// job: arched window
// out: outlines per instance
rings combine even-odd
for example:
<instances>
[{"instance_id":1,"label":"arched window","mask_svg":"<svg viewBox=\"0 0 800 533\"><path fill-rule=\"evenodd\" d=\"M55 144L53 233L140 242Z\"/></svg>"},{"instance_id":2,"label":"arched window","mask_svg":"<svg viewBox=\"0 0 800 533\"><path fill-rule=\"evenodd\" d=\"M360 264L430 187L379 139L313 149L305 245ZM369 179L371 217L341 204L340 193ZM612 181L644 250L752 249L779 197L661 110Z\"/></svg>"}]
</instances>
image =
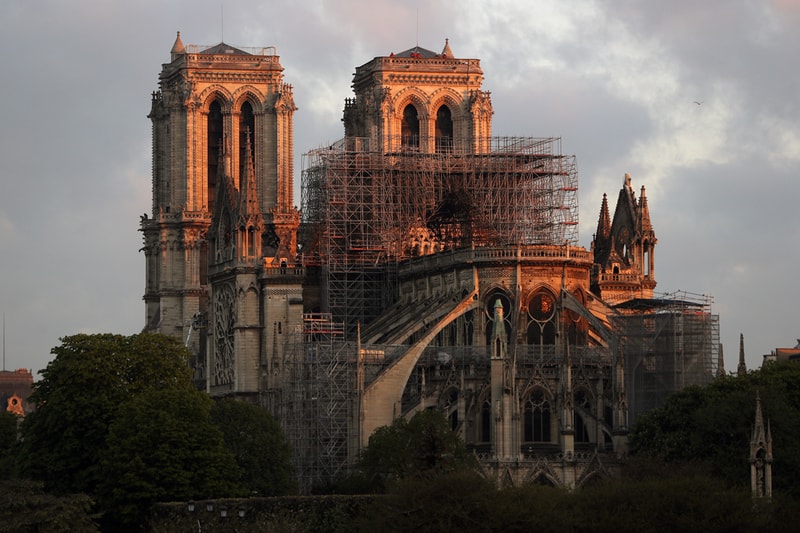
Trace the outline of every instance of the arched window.
<instances>
[{"instance_id":1,"label":"arched window","mask_svg":"<svg viewBox=\"0 0 800 533\"><path fill-rule=\"evenodd\" d=\"M220 162L221 151L223 143L223 120L221 106L217 100L210 105L207 122L207 188L208 210L213 212L217 185L222 178L225 169L219 168Z\"/></svg>"},{"instance_id":2,"label":"arched window","mask_svg":"<svg viewBox=\"0 0 800 533\"><path fill-rule=\"evenodd\" d=\"M492 409L490 400L487 398L481 406L480 421L480 430L479 441L484 443L491 442L491 429Z\"/></svg>"},{"instance_id":3,"label":"arched window","mask_svg":"<svg viewBox=\"0 0 800 533\"><path fill-rule=\"evenodd\" d=\"M459 422L458 409L459 389L453 388L444 394L441 400L440 408L444 411L450 422L451 430L457 431Z\"/></svg>"},{"instance_id":4,"label":"arched window","mask_svg":"<svg viewBox=\"0 0 800 533\"><path fill-rule=\"evenodd\" d=\"M593 408L589 397L584 390L577 390L574 395L574 420L575 442L579 442L586 443L590 442L589 432L584 420L584 415L591 415Z\"/></svg>"},{"instance_id":5,"label":"arched window","mask_svg":"<svg viewBox=\"0 0 800 533\"><path fill-rule=\"evenodd\" d=\"M541 390L535 390L528 398L525 404L524 411L524 436L523 440L526 442L551 442L551 419L550 404L544 394Z\"/></svg>"},{"instance_id":6,"label":"arched window","mask_svg":"<svg viewBox=\"0 0 800 533\"><path fill-rule=\"evenodd\" d=\"M414 105L410 104L404 107L401 127L402 147L410 147L419 148L420 141L419 137L420 131L419 121L417 109Z\"/></svg>"},{"instance_id":7,"label":"arched window","mask_svg":"<svg viewBox=\"0 0 800 533\"><path fill-rule=\"evenodd\" d=\"M452 151L453 145L453 128L452 115L448 106L444 105L438 109L437 114L435 128L436 153L443 153Z\"/></svg>"},{"instance_id":8,"label":"arched window","mask_svg":"<svg viewBox=\"0 0 800 533\"><path fill-rule=\"evenodd\" d=\"M527 331L527 343L530 345L554 345L556 340L556 327L554 318L556 309L556 301L552 294L548 291L542 290L534 295L531 299L528 305L528 311L529 321Z\"/></svg>"},{"instance_id":9,"label":"arched window","mask_svg":"<svg viewBox=\"0 0 800 533\"><path fill-rule=\"evenodd\" d=\"M531 346L536 346L540 345L547 346L551 346L555 344L556 336L556 327L553 321L543 324L533 321L528 325L527 336L527 344Z\"/></svg>"},{"instance_id":10,"label":"arched window","mask_svg":"<svg viewBox=\"0 0 800 533\"><path fill-rule=\"evenodd\" d=\"M240 176L244 176L244 171L248 162L245 157L247 145L249 140L250 156L255 164L255 121L252 107L249 102L244 102L242 105L239 118L239 146Z\"/></svg>"}]
</instances>

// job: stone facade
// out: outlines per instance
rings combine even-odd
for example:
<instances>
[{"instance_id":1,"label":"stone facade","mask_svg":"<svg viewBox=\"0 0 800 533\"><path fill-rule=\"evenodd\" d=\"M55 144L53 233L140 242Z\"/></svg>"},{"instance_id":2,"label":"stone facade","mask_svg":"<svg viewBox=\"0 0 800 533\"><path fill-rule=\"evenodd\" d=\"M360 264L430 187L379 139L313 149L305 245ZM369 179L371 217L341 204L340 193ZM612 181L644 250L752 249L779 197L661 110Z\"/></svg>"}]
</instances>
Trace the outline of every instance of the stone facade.
<instances>
[{"instance_id":1,"label":"stone facade","mask_svg":"<svg viewBox=\"0 0 800 533\"><path fill-rule=\"evenodd\" d=\"M491 136L492 103L478 59L456 59L448 42L439 54L418 47L374 59L356 69L353 84L355 96L344 101L344 140L310 155L313 162L303 173L303 226L293 202L293 99L274 49L247 51L224 44L204 49L183 45L179 34L160 76L160 90L153 95L153 215L141 217L146 263L146 328L183 337L193 354L197 381L213 396L232 396L268 407L283 424L295 450L302 486L306 489L346 470L377 427L424 409L439 409L479 458L485 473L501 484L543 483L573 487L612 473L625 451L629 419L625 359L610 300L653 299L655 236L643 187L638 201L626 174L612 221L605 195L591 251L575 244L577 174L571 157L561 155L557 139L496 139Z\"/></svg>"}]
</instances>

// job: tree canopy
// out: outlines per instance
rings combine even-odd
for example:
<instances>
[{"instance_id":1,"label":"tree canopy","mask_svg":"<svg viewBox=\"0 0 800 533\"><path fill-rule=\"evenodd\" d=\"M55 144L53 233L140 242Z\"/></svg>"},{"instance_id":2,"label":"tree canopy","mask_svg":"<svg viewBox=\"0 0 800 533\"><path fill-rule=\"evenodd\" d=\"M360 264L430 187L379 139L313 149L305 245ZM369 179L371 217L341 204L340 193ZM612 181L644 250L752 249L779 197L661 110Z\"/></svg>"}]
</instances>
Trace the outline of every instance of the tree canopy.
<instances>
[{"instance_id":1,"label":"tree canopy","mask_svg":"<svg viewBox=\"0 0 800 533\"><path fill-rule=\"evenodd\" d=\"M424 410L416 414L409 420L398 418L390 425L378 428L370 438L368 444L362 451L359 464L359 469L376 491L384 490L388 481L406 478L410 476L429 475L453 471L468 466L474 466L474 458L467 452L463 442L456 433L451 430L448 420L436 410Z\"/></svg>"},{"instance_id":2,"label":"tree canopy","mask_svg":"<svg viewBox=\"0 0 800 533\"><path fill-rule=\"evenodd\" d=\"M733 485L746 486L750 484L749 448L757 395L761 398L762 411L765 423L769 423L773 440L773 487L777 490L800 492L794 481L800 477L800 364L790 363L768 363L760 369L741 376L728 376L717 379L705 387L690 387L671 396L663 406L639 417L630 434L631 454L672 462L681 461L703 461L709 464L712 474Z\"/></svg>"},{"instance_id":3,"label":"tree canopy","mask_svg":"<svg viewBox=\"0 0 800 533\"><path fill-rule=\"evenodd\" d=\"M82 334L61 338L62 344L51 351L55 357L41 373L42 379L34 383L31 399L37 409L25 418L21 428L23 439L20 461L22 474L45 482L45 489L61 493L94 493L101 479L100 455L105 448L108 430L122 403L148 390L192 390L191 375L188 364L188 352L177 339L162 335L144 333L131 336L108 334L88 335Z\"/></svg>"},{"instance_id":4,"label":"tree canopy","mask_svg":"<svg viewBox=\"0 0 800 533\"><path fill-rule=\"evenodd\" d=\"M0 483L0 533L70 533L74 532L91 533L100 531L91 515L92 499L84 494L55 496L44 491L41 483L24 480L5 480Z\"/></svg>"},{"instance_id":5,"label":"tree canopy","mask_svg":"<svg viewBox=\"0 0 800 533\"><path fill-rule=\"evenodd\" d=\"M281 427L268 411L255 405L231 399L223 399L215 402L211 410L211 418L222 432L226 448L231 451L239 467L241 474L238 479L239 484L249 495L274 496L289 494L296 489L292 466L292 452Z\"/></svg>"},{"instance_id":6,"label":"tree canopy","mask_svg":"<svg viewBox=\"0 0 800 533\"><path fill-rule=\"evenodd\" d=\"M178 501L243 495L237 483L240 473L232 452L226 448L221 430L211 421L212 400L203 393L195 390L167 390L146 391L122 406L118 415L110 425L106 448L101 455L103 479L99 488L99 501L111 516L104 521L116 531L134 530L146 515L151 504L157 501Z\"/></svg>"},{"instance_id":7,"label":"tree canopy","mask_svg":"<svg viewBox=\"0 0 800 533\"><path fill-rule=\"evenodd\" d=\"M12 473L14 464L14 456L13 452L17 441L18 427L19 416L0 408L0 480L6 479L10 477Z\"/></svg>"}]
</instances>

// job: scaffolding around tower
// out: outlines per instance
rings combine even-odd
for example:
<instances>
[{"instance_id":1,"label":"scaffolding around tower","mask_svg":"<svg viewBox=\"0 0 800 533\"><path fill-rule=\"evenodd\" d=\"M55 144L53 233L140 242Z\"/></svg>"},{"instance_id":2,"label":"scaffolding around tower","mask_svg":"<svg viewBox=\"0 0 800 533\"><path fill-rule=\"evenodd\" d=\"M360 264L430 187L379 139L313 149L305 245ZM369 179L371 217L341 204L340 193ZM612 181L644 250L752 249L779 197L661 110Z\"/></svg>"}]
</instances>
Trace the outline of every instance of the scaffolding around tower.
<instances>
[{"instance_id":1,"label":"scaffolding around tower","mask_svg":"<svg viewBox=\"0 0 800 533\"><path fill-rule=\"evenodd\" d=\"M652 298L633 298L614 307L620 313L612 317L612 324L620 339L620 350L625 359L625 382L629 406L629 423L633 423L637 416L663 404L669 395L691 385L705 385L719 375L719 349L720 341L719 316L711 312L712 297L679 291Z\"/></svg>"},{"instance_id":2,"label":"scaffolding around tower","mask_svg":"<svg viewBox=\"0 0 800 533\"><path fill-rule=\"evenodd\" d=\"M392 266L411 258L457 248L505 245L566 244L575 245L578 239L577 171L575 157L561 154L560 138L495 137L478 144L491 147L490 151L468 152L451 148L430 152L403 145L400 139L387 145L404 147L393 153L372 148L370 138L349 138L305 154L303 162L302 204L304 233L301 237L304 262L320 264L324 273L323 296L325 307L353 333L357 322L365 323L390 302L393 284Z\"/></svg>"}]
</instances>

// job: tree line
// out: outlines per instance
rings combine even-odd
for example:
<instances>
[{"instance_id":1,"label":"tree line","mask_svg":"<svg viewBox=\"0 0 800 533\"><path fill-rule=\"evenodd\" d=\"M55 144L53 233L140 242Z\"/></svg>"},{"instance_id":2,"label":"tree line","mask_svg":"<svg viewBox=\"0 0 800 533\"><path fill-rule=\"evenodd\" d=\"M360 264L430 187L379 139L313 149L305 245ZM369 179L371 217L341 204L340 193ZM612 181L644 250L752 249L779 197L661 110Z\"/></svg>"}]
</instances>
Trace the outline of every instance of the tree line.
<instances>
[{"instance_id":1,"label":"tree line","mask_svg":"<svg viewBox=\"0 0 800 533\"><path fill-rule=\"evenodd\" d=\"M143 525L153 502L253 495L280 495L294 492L291 451L277 422L263 408L229 399L213 401L192 384L188 350L176 339L163 335L146 333L130 336L108 334L67 336L52 351L54 357L34 384L31 402L37 407L19 423L14 416L4 412L0 420L0 468L9 505L3 507L0 531L76 531L70 520L87 515L79 530L135 531Z\"/></svg>"},{"instance_id":2,"label":"tree line","mask_svg":"<svg viewBox=\"0 0 800 533\"><path fill-rule=\"evenodd\" d=\"M572 491L540 486L499 488L482 476L475 460L441 414L428 410L376 430L351 473L314 489L319 494L378 494L357 517L335 513L313 527L325 531L530 531L653 531L657 530L710 531L792 530L799 518L800 461L800 364L774 363L744 375L721 377L705 387L691 387L671 396L663 406L639 417L629 436L630 456L621 476ZM145 524L155 502L296 494L289 446L277 422L261 407L229 399L213 400L193 387L186 349L174 338L153 334L126 336L103 334L66 336L52 352L55 356L34 385L32 400L37 409L21 421L7 412L0 413L0 531L139 531ZM769 421L773 439L773 500L755 503L750 495L749 446L757 393L760 397L765 421Z\"/></svg>"}]
</instances>

